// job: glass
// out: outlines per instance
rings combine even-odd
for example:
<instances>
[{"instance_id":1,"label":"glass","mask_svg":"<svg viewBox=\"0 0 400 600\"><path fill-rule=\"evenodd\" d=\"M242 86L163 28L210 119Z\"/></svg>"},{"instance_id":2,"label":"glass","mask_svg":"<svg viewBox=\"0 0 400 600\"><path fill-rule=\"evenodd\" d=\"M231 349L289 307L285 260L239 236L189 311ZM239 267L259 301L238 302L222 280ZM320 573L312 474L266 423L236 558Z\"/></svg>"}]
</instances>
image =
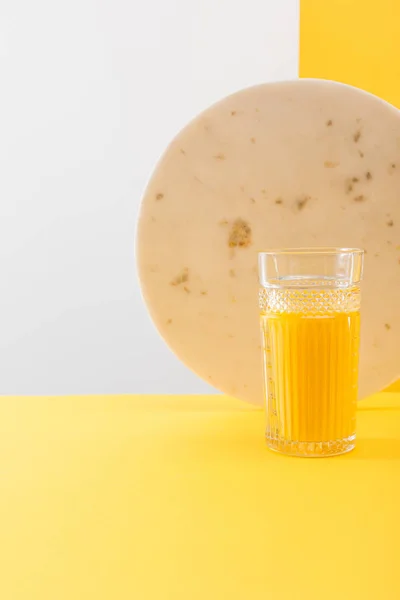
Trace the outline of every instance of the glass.
<instances>
[{"instance_id":1,"label":"glass","mask_svg":"<svg viewBox=\"0 0 400 600\"><path fill-rule=\"evenodd\" d=\"M351 451L355 446L356 406L358 390L359 336L360 326L360 284L362 276L364 254L362 250L349 248L306 248L273 250L259 253L259 276L260 286L259 299L262 340L267 422L266 433L267 444L270 449L289 455L315 457L336 455Z\"/></svg>"}]
</instances>

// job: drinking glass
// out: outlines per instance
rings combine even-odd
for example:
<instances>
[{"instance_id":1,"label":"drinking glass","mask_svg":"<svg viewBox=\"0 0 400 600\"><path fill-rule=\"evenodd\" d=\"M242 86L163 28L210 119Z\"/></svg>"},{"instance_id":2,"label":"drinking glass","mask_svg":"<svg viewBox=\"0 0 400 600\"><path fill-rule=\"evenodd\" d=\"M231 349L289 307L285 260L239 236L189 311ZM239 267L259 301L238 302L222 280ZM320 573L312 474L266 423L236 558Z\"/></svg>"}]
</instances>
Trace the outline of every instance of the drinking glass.
<instances>
[{"instance_id":1,"label":"drinking glass","mask_svg":"<svg viewBox=\"0 0 400 600\"><path fill-rule=\"evenodd\" d=\"M363 268L363 251L355 248L303 248L270 250L259 254L259 298L266 408L266 441L270 449L289 455L313 457L331 456L351 451L355 447L356 411L358 378L360 315L360 286Z\"/></svg>"}]
</instances>

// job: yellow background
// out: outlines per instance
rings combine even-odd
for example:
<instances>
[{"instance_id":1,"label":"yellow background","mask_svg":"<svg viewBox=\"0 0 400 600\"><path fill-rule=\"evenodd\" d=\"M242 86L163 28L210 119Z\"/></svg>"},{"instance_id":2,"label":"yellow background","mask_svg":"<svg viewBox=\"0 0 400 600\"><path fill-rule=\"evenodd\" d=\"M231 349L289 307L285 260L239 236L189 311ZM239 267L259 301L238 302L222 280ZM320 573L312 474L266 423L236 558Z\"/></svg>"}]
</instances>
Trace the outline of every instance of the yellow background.
<instances>
[{"instance_id":1,"label":"yellow background","mask_svg":"<svg viewBox=\"0 0 400 600\"><path fill-rule=\"evenodd\" d=\"M223 396L193 397L145 397L2 398L0 405L1 492L0 600L259 600L295 598L301 600L399 600L400 582L398 575L400 527L400 395L386 393L361 403L358 419L359 446L354 452L341 457L321 459L296 459L273 454L264 446L264 412Z\"/></svg>"},{"instance_id":2,"label":"yellow background","mask_svg":"<svg viewBox=\"0 0 400 600\"><path fill-rule=\"evenodd\" d=\"M400 0L300 0L300 52L299 71L300 77L330 79L353 85L375 94L400 108ZM388 387L388 391L400 391L400 380Z\"/></svg>"},{"instance_id":3,"label":"yellow background","mask_svg":"<svg viewBox=\"0 0 400 600\"><path fill-rule=\"evenodd\" d=\"M379 96L400 108L400 1L394 0L300 0L300 63L299 72L301 77L315 77L335 80L356 86Z\"/></svg>"}]
</instances>

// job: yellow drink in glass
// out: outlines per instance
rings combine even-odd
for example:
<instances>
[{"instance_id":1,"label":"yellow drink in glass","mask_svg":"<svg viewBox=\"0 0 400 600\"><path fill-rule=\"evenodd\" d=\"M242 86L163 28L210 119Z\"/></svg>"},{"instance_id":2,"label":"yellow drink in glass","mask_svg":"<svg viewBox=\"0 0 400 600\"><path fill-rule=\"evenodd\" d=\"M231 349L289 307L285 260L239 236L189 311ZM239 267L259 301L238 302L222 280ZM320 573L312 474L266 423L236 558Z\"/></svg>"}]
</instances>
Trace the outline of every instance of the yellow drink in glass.
<instances>
[{"instance_id":1,"label":"yellow drink in glass","mask_svg":"<svg viewBox=\"0 0 400 600\"><path fill-rule=\"evenodd\" d=\"M260 320L261 324L267 424L266 435L268 446L272 449L288 454L303 456L326 456L343 453L353 449L355 444L360 328L360 289L357 284L339 285L335 279L313 278L308 277L297 279L286 278L281 285L262 286L260 290Z\"/></svg>"},{"instance_id":2,"label":"yellow drink in glass","mask_svg":"<svg viewBox=\"0 0 400 600\"><path fill-rule=\"evenodd\" d=\"M264 357L269 397L270 435L277 438L307 442L335 441L355 435L355 420L357 393L360 316L358 310L349 313L341 312L327 315L311 315L304 313L262 314L261 319L264 349Z\"/></svg>"}]
</instances>

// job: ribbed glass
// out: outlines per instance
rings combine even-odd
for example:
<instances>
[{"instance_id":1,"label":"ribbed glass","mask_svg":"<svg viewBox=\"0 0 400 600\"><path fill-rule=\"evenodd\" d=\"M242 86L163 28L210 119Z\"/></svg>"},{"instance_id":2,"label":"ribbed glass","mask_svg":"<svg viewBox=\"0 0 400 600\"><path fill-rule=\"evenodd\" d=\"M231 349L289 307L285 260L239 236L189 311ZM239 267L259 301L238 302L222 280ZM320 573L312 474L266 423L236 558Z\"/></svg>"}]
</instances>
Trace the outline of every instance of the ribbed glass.
<instances>
[{"instance_id":1,"label":"ribbed glass","mask_svg":"<svg viewBox=\"0 0 400 600\"><path fill-rule=\"evenodd\" d=\"M274 251L274 277L269 279L265 261L270 259L271 253L260 254L260 288L259 301L262 338L267 421L266 436L269 448L285 453L300 456L329 456L349 451L354 448L355 439L360 319L360 282L362 270L362 253L357 250L309 249L305 256L303 251ZM335 277L336 262L331 257L343 252L354 257L346 264L350 269ZM279 272L279 258L282 252L286 253L284 259L285 268ZM328 261L315 255L328 252ZM288 252L293 252L288 275ZM304 263L311 254L312 259L304 269ZM299 276L296 269L296 261L301 261L298 266ZM353 264L357 259L361 261L360 265ZM339 259L343 268L344 261Z\"/></svg>"}]
</instances>

